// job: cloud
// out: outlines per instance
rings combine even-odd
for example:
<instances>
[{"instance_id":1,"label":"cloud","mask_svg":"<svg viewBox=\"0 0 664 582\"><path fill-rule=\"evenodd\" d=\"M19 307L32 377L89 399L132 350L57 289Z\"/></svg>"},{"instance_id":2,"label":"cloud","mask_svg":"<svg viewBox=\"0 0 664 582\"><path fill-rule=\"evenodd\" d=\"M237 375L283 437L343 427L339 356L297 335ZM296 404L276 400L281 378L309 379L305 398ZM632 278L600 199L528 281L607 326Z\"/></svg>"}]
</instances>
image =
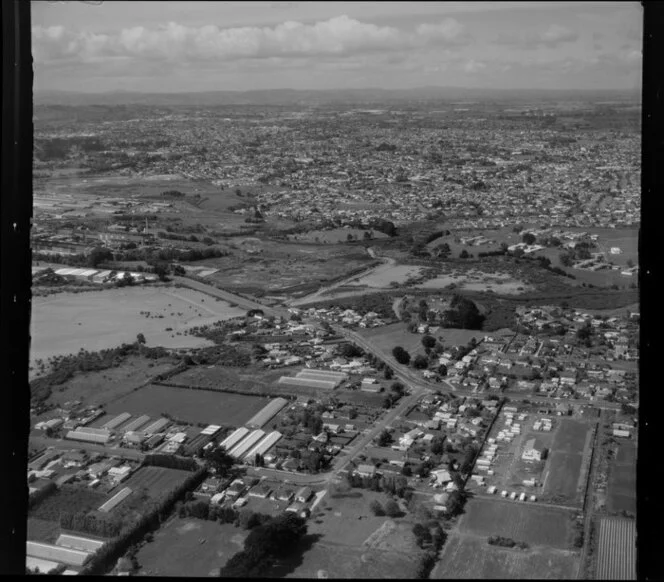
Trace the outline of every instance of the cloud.
<instances>
[{"instance_id":1,"label":"cloud","mask_svg":"<svg viewBox=\"0 0 664 582\"><path fill-rule=\"evenodd\" d=\"M465 63L463 67L463 70L468 73L475 73L480 71L486 68L487 66L486 64L480 61L478 61L471 59Z\"/></svg>"},{"instance_id":2,"label":"cloud","mask_svg":"<svg viewBox=\"0 0 664 582\"><path fill-rule=\"evenodd\" d=\"M71 59L86 62L107 58L127 57L175 61L217 60L224 61L250 58L263 59L274 57L332 55L341 56L377 51L395 51L428 46L451 46L467 43L470 39L463 25L450 17L436 24L424 24L409 32L388 26L378 26L341 15L330 19L309 24L289 20L272 27L241 27L221 29L213 24L197 27L184 26L173 22L155 29L139 26L124 29L114 34L97 34L67 30L63 26L33 27L33 54L37 63Z\"/></svg>"},{"instance_id":3,"label":"cloud","mask_svg":"<svg viewBox=\"0 0 664 582\"><path fill-rule=\"evenodd\" d=\"M497 37L495 41L498 44L513 46L529 49L533 49L541 47L554 48L564 43L575 42L579 37L578 33L572 29L552 23L547 30L533 33L531 32L514 35L508 35L502 34Z\"/></svg>"}]
</instances>

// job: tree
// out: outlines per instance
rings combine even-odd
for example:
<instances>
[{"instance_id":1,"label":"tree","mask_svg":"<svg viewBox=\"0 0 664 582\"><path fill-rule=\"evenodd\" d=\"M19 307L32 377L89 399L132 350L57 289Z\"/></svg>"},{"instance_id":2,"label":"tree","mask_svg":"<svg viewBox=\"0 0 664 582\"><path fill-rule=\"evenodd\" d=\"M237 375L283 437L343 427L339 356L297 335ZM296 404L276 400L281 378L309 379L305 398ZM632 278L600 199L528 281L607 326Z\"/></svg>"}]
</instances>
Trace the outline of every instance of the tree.
<instances>
[{"instance_id":1,"label":"tree","mask_svg":"<svg viewBox=\"0 0 664 582\"><path fill-rule=\"evenodd\" d=\"M404 385L400 382L393 382L389 389L393 392L394 392L399 395L399 397L403 396L406 390Z\"/></svg>"},{"instance_id":2,"label":"tree","mask_svg":"<svg viewBox=\"0 0 664 582\"><path fill-rule=\"evenodd\" d=\"M364 355L364 351L359 347L352 343L346 343L341 345L340 351L341 355L347 358L360 357Z\"/></svg>"},{"instance_id":3,"label":"tree","mask_svg":"<svg viewBox=\"0 0 664 582\"><path fill-rule=\"evenodd\" d=\"M153 271L158 277L160 281L167 281L168 279L167 275L169 271L167 262L160 261L153 265Z\"/></svg>"},{"instance_id":4,"label":"tree","mask_svg":"<svg viewBox=\"0 0 664 582\"><path fill-rule=\"evenodd\" d=\"M392 518L401 516L401 511L397 502L393 499L389 499L386 503L384 507L384 511L387 516Z\"/></svg>"},{"instance_id":5,"label":"tree","mask_svg":"<svg viewBox=\"0 0 664 582\"><path fill-rule=\"evenodd\" d=\"M431 445L431 452L436 455L442 454L444 451L444 437L439 436L435 436L432 440Z\"/></svg>"},{"instance_id":6,"label":"tree","mask_svg":"<svg viewBox=\"0 0 664 582\"><path fill-rule=\"evenodd\" d=\"M223 447L218 447L207 450L204 458L215 471L217 475L224 476L228 474L234 463L234 458L228 454Z\"/></svg>"},{"instance_id":7,"label":"tree","mask_svg":"<svg viewBox=\"0 0 664 582\"><path fill-rule=\"evenodd\" d=\"M413 363L413 367L417 369L426 369L428 366L428 360L425 356L421 355L417 355L414 360Z\"/></svg>"},{"instance_id":8,"label":"tree","mask_svg":"<svg viewBox=\"0 0 664 582\"><path fill-rule=\"evenodd\" d=\"M463 249L460 254L458 258L465 259L469 258L469 254L466 249Z\"/></svg>"},{"instance_id":9,"label":"tree","mask_svg":"<svg viewBox=\"0 0 664 582\"><path fill-rule=\"evenodd\" d=\"M564 253L560 255L560 261L563 266L568 267L572 266L574 260L574 256L573 254L568 252L569 253Z\"/></svg>"},{"instance_id":10,"label":"tree","mask_svg":"<svg viewBox=\"0 0 664 582\"><path fill-rule=\"evenodd\" d=\"M137 333L137 342L142 345L143 345L146 343L146 339L143 333L139 333L138 335Z\"/></svg>"},{"instance_id":11,"label":"tree","mask_svg":"<svg viewBox=\"0 0 664 582\"><path fill-rule=\"evenodd\" d=\"M97 247L93 249L88 257L88 266L95 268L101 263L105 261L112 260L113 256L112 252L108 249L104 247Z\"/></svg>"},{"instance_id":12,"label":"tree","mask_svg":"<svg viewBox=\"0 0 664 582\"><path fill-rule=\"evenodd\" d=\"M535 235L529 232L523 234L522 239L523 242L529 245L533 245L536 240L536 239Z\"/></svg>"},{"instance_id":13,"label":"tree","mask_svg":"<svg viewBox=\"0 0 664 582\"><path fill-rule=\"evenodd\" d=\"M370 503L370 508L373 514L377 516L381 516L385 515L385 512L381 504L376 500L375 500Z\"/></svg>"},{"instance_id":14,"label":"tree","mask_svg":"<svg viewBox=\"0 0 664 582\"><path fill-rule=\"evenodd\" d=\"M421 341L423 347L428 348L432 348L434 347L436 343L436 339L432 336L427 334L428 335L424 335Z\"/></svg>"},{"instance_id":15,"label":"tree","mask_svg":"<svg viewBox=\"0 0 664 582\"><path fill-rule=\"evenodd\" d=\"M393 349L392 353L394 357L397 362L403 365L408 365L410 361L410 355L402 346L397 346Z\"/></svg>"},{"instance_id":16,"label":"tree","mask_svg":"<svg viewBox=\"0 0 664 582\"><path fill-rule=\"evenodd\" d=\"M389 445L393 440L392 436L385 428L380 434L377 442L379 447L385 447Z\"/></svg>"},{"instance_id":17,"label":"tree","mask_svg":"<svg viewBox=\"0 0 664 582\"><path fill-rule=\"evenodd\" d=\"M387 366L384 371L384 376L386 380L389 380L393 378L393 370L388 366Z\"/></svg>"}]
</instances>

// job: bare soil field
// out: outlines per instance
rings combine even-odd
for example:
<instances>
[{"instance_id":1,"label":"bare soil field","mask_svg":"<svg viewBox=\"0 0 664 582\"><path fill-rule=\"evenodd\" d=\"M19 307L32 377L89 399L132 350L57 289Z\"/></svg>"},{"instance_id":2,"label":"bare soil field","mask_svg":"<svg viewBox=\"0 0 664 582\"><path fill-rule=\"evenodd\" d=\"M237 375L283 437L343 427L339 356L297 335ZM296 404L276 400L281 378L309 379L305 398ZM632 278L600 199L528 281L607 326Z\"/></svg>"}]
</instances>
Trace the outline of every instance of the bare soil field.
<instances>
[{"instance_id":1,"label":"bare soil field","mask_svg":"<svg viewBox=\"0 0 664 582\"><path fill-rule=\"evenodd\" d=\"M507 549L489 545L484 537L460 535L451 535L446 542L440 560L430 576L431 579L575 579L578 566L578 557L573 552L542 547L528 550Z\"/></svg>"},{"instance_id":2,"label":"bare soil field","mask_svg":"<svg viewBox=\"0 0 664 582\"><path fill-rule=\"evenodd\" d=\"M167 358L152 360L133 356L129 358L119 367L97 372L78 373L64 384L53 388L49 401L59 405L75 400L79 400L93 406L108 403L127 394L142 385L156 375L170 370L176 363L173 359ZM40 416L35 422L43 420Z\"/></svg>"},{"instance_id":3,"label":"bare soil field","mask_svg":"<svg viewBox=\"0 0 664 582\"><path fill-rule=\"evenodd\" d=\"M459 524L459 532L485 536L498 535L512 538L517 541L524 541L532 546L544 545L562 549L569 548L570 522L569 517L570 513L564 510L528 504L524 504L517 501L495 500L476 498L469 501L466 505L466 511ZM543 523L547 524L546 528L542 527Z\"/></svg>"},{"instance_id":4,"label":"bare soil field","mask_svg":"<svg viewBox=\"0 0 664 582\"><path fill-rule=\"evenodd\" d=\"M85 293L60 294L33 300L31 331L32 335L31 360L46 359L51 356L76 353L82 348L92 351L116 347L124 343L134 342L138 333L144 333L148 346L160 346L174 348L196 347L210 345L208 341L196 337L177 334L191 327L210 324L221 319L228 319L245 314L244 310L232 307L224 301L213 299L195 290L183 288L150 288L133 287Z\"/></svg>"},{"instance_id":5,"label":"bare soil field","mask_svg":"<svg viewBox=\"0 0 664 582\"><path fill-rule=\"evenodd\" d=\"M207 577L211 571L224 566L228 559L243 548L243 544L248 532L228 524L191 518L182 519L174 518L154 533L153 541L143 546L136 555L141 568L138 575L178 577Z\"/></svg>"},{"instance_id":6,"label":"bare soil field","mask_svg":"<svg viewBox=\"0 0 664 582\"><path fill-rule=\"evenodd\" d=\"M215 388L247 391L259 394L265 392L286 390L286 385L277 387L276 383L281 376L292 375L301 369L301 367L293 367L274 369L261 368L254 366L243 368L234 368L219 366L196 366L188 369L172 377L169 381L177 384L209 388Z\"/></svg>"},{"instance_id":7,"label":"bare soil field","mask_svg":"<svg viewBox=\"0 0 664 582\"><path fill-rule=\"evenodd\" d=\"M202 422L212 424L239 426L243 424L268 403L267 399L248 395L227 393L149 385L111 403L106 407L107 415L115 415L126 411L133 415L146 415L155 418L165 413L185 422L195 423Z\"/></svg>"}]
</instances>

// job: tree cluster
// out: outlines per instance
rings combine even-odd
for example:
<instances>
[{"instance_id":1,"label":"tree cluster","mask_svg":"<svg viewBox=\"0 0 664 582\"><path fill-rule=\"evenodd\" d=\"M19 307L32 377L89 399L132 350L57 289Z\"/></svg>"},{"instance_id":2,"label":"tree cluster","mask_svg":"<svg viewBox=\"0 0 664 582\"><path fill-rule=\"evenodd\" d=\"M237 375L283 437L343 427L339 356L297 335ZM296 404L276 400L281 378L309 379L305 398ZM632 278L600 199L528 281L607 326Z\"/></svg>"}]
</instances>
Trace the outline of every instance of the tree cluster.
<instances>
[{"instance_id":1,"label":"tree cluster","mask_svg":"<svg viewBox=\"0 0 664 582\"><path fill-rule=\"evenodd\" d=\"M220 577L233 577L244 578L264 576L273 564L278 560L287 557L296 547L307 531L306 520L294 514L283 513L253 528L244 543L244 549L232 556L220 572Z\"/></svg>"}]
</instances>

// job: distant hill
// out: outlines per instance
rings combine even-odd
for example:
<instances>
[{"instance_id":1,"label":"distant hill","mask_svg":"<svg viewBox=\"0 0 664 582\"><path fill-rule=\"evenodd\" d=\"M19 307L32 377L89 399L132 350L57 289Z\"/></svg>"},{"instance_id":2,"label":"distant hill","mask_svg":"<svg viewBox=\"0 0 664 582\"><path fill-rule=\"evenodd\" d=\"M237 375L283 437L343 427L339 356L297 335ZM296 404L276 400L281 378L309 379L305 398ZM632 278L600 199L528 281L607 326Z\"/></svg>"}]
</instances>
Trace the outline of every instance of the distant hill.
<instances>
[{"instance_id":1,"label":"distant hill","mask_svg":"<svg viewBox=\"0 0 664 582\"><path fill-rule=\"evenodd\" d=\"M104 106L133 105L162 106L276 105L290 105L359 104L438 100L454 102L471 100L512 102L540 100L631 101L640 100L640 92L615 90L561 90L485 89L450 87L421 87L412 89L390 90L376 88L331 90L300 90L286 89L239 91L223 91L188 93L148 93L121 91L105 93L81 93L61 91L44 91L34 93L34 105L79 106L97 105Z\"/></svg>"}]
</instances>

